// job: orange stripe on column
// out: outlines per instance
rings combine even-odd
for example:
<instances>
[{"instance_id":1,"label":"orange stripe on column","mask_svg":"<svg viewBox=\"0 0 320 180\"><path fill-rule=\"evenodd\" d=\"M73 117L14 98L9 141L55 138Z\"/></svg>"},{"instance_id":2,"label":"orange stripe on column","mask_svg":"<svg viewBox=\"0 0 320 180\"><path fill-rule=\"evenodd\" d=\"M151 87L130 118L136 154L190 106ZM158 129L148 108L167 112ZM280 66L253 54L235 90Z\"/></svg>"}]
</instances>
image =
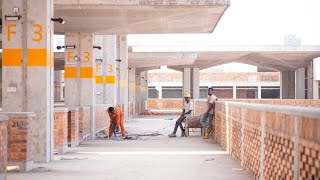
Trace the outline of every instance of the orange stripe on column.
<instances>
[{"instance_id":1,"label":"orange stripe on column","mask_svg":"<svg viewBox=\"0 0 320 180\"><path fill-rule=\"evenodd\" d=\"M115 82L115 76L106 76L106 84L114 84Z\"/></svg>"},{"instance_id":2,"label":"orange stripe on column","mask_svg":"<svg viewBox=\"0 0 320 180\"><path fill-rule=\"evenodd\" d=\"M65 67L65 78L77 78L77 67Z\"/></svg>"},{"instance_id":3,"label":"orange stripe on column","mask_svg":"<svg viewBox=\"0 0 320 180\"><path fill-rule=\"evenodd\" d=\"M96 84L102 84L103 82L103 76L98 76L94 77L96 78Z\"/></svg>"},{"instance_id":4,"label":"orange stripe on column","mask_svg":"<svg viewBox=\"0 0 320 180\"><path fill-rule=\"evenodd\" d=\"M93 67L81 67L80 70L80 78L93 78Z\"/></svg>"},{"instance_id":5,"label":"orange stripe on column","mask_svg":"<svg viewBox=\"0 0 320 180\"><path fill-rule=\"evenodd\" d=\"M22 66L22 49L3 49L2 54L2 65L5 66Z\"/></svg>"},{"instance_id":6,"label":"orange stripe on column","mask_svg":"<svg viewBox=\"0 0 320 180\"><path fill-rule=\"evenodd\" d=\"M47 49L28 49L27 52L27 66L50 66L51 62L50 63L50 58Z\"/></svg>"}]
</instances>

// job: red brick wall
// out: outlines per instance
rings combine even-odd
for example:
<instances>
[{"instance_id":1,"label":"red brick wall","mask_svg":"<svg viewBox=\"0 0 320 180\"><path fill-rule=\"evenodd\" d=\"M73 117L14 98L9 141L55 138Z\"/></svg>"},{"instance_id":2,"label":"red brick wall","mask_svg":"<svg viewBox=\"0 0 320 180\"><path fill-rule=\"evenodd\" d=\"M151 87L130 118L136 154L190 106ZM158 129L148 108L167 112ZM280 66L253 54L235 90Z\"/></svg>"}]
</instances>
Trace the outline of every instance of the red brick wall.
<instances>
[{"instance_id":1,"label":"red brick wall","mask_svg":"<svg viewBox=\"0 0 320 180\"><path fill-rule=\"evenodd\" d=\"M236 98L239 99L252 99L256 98L257 89L237 89L236 94ZM221 96L216 96L219 97Z\"/></svg>"},{"instance_id":2,"label":"red brick wall","mask_svg":"<svg viewBox=\"0 0 320 180\"><path fill-rule=\"evenodd\" d=\"M183 99L148 99L147 104L148 102L148 108L149 110L153 109L170 110L178 110L182 109L183 105Z\"/></svg>"},{"instance_id":3,"label":"red brick wall","mask_svg":"<svg viewBox=\"0 0 320 180\"><path fill-rule=\"evenodd\" d=\"M68 142L70 143L71 147L74 147L79 145L79 108L69 108L68 117Z\"/></svg>"},{"instance_id":4,"label":"red brick wall","mask_svg":"<svg viewBox=\"0 0 320 180\"><path fill-rule=\"evenodd\" d=\"M8 119L6 116L0 116L0 178L1 180L1 176L5 178L3 179L6 179L7 165L7 143L8 137L7 133Z\"/></svg>"},{"instance_id":5,"label":"red brick wall","mask_svg":"<svg viewBox=\"0 0 320 180\"><path fill-rule=\"evenodd\" d=\"M224 98L228 99L228 98L232 99L233 97L233 89L214 89L213 92L213 94L220 98Z\"/></svg>"},{"instance_id":6,"label":"red brick wall","mask_svg":"<svg viewBox=\"0 0 320 180\"><path fill-rule=\"evenodd\" d=\"M246 73L218 73L200 72L200 82L253 82L279 82L280 80L280 73L276 72L268 72ZM148 73L148 79L152 82L182 82L182 73L180 72L168 72L166 73Z\"/></svg>"},{"instance_id":7,"label":"red brick wall","mask_svg":"<svg viewBox=\"0 0 320 180\"><path fill-rule=\"evenodd\" d=\"M54 117L54 147L55 151L58 151L60 155L61 154L65 153L67 151L68 141L68 109L66 108L55 108Z\"/></svg>"},{"instance_id":8,"label":"red brick wall","mask_svg":"<svg viewBox=\"0 0 320 180\"><path fill-rule=\"evenodd\" d=\"M34 154L35 131L34 126L35 128L34 120L35 116L34 113L9 113L8 132L8 164L13 163L20 166L20 171L27 171L32 169L32 167L26 165L27 161L29 162L33 162Z\"/></svg>"},{"instance_id":9,"label":"red brick wall","mask_svg":"<svg viewBox=\"0 0 320 180\"><path fill-rule=\"evenodd\" d=\"M221 102L216 105L216 112L215 131L213 135L220 144L231 154L233 158L240 161L244 168L253 174L257 178L263 175L265 179L293 179L295 170L294 168L295 156L299 158L295 162L299 164L296 171L299 179L320 179L319 156L320 158L320 115L320 110L306 108L290 107L285 107L279 106L276 108L270 105L260 106L253 106L249 104L229 103L229 106ZM297 112L303 110L305 114ZM263 170L263 174L259 173ZM263 154L263 160L261 157Z\"/></svg>"},{"instance_id":10,"label":"red brick wall","mask_svg":"<svg viewBox=\"0 0 320 180\"><path fill-rule=\"evenodd\" d=\"M87 107L80 107L79 110L79 136L81 142L85 137L91 136L90 135L91 119L90 120L91 109L88 105Z\"/></svg>"},{"instance_id":11,"label":"red brick wall","mask_svg":"<svg viewBox=\"0 0 320 180\"><path fill-rule=\"evenodd\" d=\"M311 107L314 107L319 108L320 106L320 100L298 99L242 99L232 100L224 99L224 101L245 102L248 103L267 104L280 105L298 106Z\"/></svg>"},{"instance_id":12,"label":"red brick wall","mask_svg":"<svg viewBox=\"0 0 320 180\"><path fill-rule=\"evenodd\" d=\"M110 121L109 116L107 112L107 109L111 106L103 105L97 105L96 108L96 131L97 131L108 128L109 127L109 123Z\"/></svg>"}]
</instances>

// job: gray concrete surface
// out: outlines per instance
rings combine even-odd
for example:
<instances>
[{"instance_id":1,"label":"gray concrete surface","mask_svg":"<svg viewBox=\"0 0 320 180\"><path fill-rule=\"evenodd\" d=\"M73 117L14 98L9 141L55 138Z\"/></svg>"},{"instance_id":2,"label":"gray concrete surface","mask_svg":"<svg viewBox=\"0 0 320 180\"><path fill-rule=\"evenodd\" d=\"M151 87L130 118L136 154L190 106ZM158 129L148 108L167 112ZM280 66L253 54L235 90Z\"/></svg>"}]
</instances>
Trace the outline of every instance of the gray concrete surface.
<instances>
[{"instance_id":1,"label":"gray concrete surface","mask_svg":"<svg viewBox=\"0 0 320 180\"><path fill-rule=\"evenodd\" d=\"M143 116L125 123L129 134L145 133L158 131L164 136L150 137L143 137L138 140L114 141L116 140L98 140L82 143L78 148L69 148L70 152L65 155L55 156L55 161L47 164L36 164L36 168L32 171L28 173L9 172L8 177L9 180L44 180L57 180L71 179L84 180L90 179L99 180L132 180L149 179L147 180L194 179L208 180L217 179L254 179L247 172L242 169L239 162L233 160L219 145L210 143L199 136L199 132L191 133L191 136L186 138L179 137L175 138L168 138L167 135L173 130L174 120L163 120L168 117ZM180 130L177 134L180 135Z\"/></svg>"}]
</instances>

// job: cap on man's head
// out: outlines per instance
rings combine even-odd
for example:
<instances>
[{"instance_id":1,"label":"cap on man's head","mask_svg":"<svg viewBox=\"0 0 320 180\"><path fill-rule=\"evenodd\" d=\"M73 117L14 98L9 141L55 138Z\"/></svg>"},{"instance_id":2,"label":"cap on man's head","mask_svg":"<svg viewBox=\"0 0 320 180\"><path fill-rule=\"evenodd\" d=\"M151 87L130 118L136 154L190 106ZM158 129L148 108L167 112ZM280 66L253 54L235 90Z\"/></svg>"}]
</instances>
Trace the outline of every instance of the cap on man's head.
<instances>
[{"instance_id":1,"label":"cap on man's head","mask_svg":"<svg viewBox=\"0 0 320 180\"><path fill-rule=\"evenodd\" d=\"M188 93L185 93L184 96L186 98L190 98L192 96Z\"/></svg>"}]
</instances>

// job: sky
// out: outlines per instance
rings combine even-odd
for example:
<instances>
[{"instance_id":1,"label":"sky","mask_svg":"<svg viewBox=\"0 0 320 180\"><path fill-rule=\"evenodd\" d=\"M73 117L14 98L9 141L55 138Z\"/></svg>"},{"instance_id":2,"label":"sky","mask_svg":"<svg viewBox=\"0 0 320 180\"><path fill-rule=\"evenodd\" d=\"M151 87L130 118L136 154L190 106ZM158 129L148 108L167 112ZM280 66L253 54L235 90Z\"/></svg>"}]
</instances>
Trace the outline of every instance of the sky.
<instances>
[{"instance_id":1,"label":"sky","mask_svg":"<svg viewBox=\"0 0 320 180\"><path fill-rule=\"evenodd\" d=\"M149 46L165 46L172 51L177 50L179 51L190 50L190 47L196 47L197 50L202 49L204 50L210 46L226 46L249 45L284 45L284 37L287 35L294 35L301 39L301 45L320 45L320 0L231 0L231 5L227 10L223 16L215 30L212 34L178 34L156 35L128 35L128 42L129 46L140 46L135 51L151 50ZM160 51L154 47L151 51Z\"/></svg>"}]
</instances>

